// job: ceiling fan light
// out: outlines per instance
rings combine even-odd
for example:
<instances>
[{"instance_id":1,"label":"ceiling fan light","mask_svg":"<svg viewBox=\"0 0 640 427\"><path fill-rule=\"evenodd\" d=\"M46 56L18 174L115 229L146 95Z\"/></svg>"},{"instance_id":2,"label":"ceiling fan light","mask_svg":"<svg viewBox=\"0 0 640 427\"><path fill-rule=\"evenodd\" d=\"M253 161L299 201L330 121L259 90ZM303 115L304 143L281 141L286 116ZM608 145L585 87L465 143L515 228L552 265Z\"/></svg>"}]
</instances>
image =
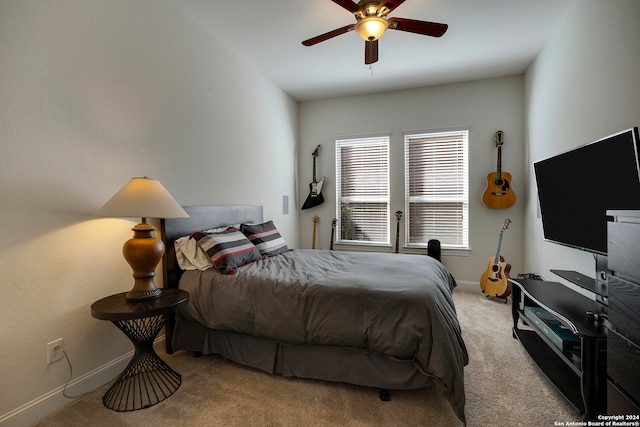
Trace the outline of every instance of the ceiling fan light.
<instances>
[{"instance_id":1,"label":"ceiling fan light","mask_svg":"<svg viewBox=\"0 0 640 427\"><path fill-rule=\"evenodd\" d=\"M366 41L373 41L378 39L384 33L388 26L388 22L384 19L380 17L375 16L371 16L360 20L356 25L356 30L362 39Z\"/></svg>"}]
</instances>

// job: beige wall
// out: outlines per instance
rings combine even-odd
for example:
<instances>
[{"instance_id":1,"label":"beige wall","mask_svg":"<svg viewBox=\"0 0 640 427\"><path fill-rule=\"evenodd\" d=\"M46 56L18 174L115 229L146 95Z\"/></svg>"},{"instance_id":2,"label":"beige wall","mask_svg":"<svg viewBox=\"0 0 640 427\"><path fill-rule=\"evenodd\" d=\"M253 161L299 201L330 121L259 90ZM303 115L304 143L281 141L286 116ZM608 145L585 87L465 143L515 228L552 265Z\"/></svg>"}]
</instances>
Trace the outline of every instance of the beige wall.
<instances>
[{"instance_id":1,"label":"beige wall","mask_svg":"<svg viewBox=\"0 0 640 427\"><path fill-rule=\"evenodd\" d=\"M595 277L595 262L590 254L543 241L541 221L537 213L537 202L532 162L634 126L640 126L640 79L637 74L640 69L640 3L636 0L616 0L604 2L597 0L581 0L572 4L572 9L556 33L526 74L526 140L525 167L527 185L532 188L526 200L524 245L526 269L537 272L547 279L567 283L550 273L549 269L574 270ZM628 197L640 197L631 193Z\"/></svg>"},{"instance_id":2,"label":"beige wall","mask_svg":"<svg viewBox=\"0 0 640 427\"><path fill-rule=\"evenodd\" d=\"M3 293L0 314L0 341L5 346L0 354L0 424L29 425L33 420L23 413L45 413L70 402L59 395L70 371L64 361L46 365L45 343L61 337L73 365L74 380L86 375L81 386L103 385L118 372L108 366L131 350L131 344L111 323L91 318L90 303L107 295L128 290L132 285L131 271L121 255L122 244L130 237L133 220L93 218L93 213L133 176L145 175L159 179L181 204L264 204L265 217L274 220L291 246L297 246L297 216L282 214L282 195L289 195L294 206L297 103L233 53L179 9L179 4L163 0L55 0L4 0L0 2L0 210L0 285Z\"/></svg>"},{"instance_id":3,"label":"beige wall","mask_svg":"<svg viewBox=\"0 0 640 427\"><path fill-rule=\"evenodd\" d=\"M471 251L444 252L443 262L459 281L477 285L481 275L487 267L487 259L495 254L500 229L505 218L509 218L514 222L504 237L502 252L516 273L523 271L522 244L523 223L522 219L523 203L519 201L509 209L490 209L481 204L481 197L487 184L486 175L496 169L496 149L494 138L496 130L505 131L505 142L503 148L503 170L513 175L513 188L518 199L526 200L526 187L523 180L522 161L524 151L523 100L523 76L506 77L370 95L321 100L301 103L299 110L300 143L298 150L300 184L311 180L312 172L311 152L317 144L323 144L318 163L318 176L326 176L327 180L323 193L326 202L319 207L302 212L300 216L300 245L311 247L313 216L317 214L319 218L319 248L329 248L331 220L335 217L335 139L339 137L354 137L380 133L391 135L390 153L391 171L391 212L404 209L404 183L403 132L464 128L469 128L470 159L469 166L470 195L469 222ZM301 200L308 193L308 187L301 184L298 195ZM394 242L396 232L394 228L391 234Z\"/></svg>"}]
</instances>

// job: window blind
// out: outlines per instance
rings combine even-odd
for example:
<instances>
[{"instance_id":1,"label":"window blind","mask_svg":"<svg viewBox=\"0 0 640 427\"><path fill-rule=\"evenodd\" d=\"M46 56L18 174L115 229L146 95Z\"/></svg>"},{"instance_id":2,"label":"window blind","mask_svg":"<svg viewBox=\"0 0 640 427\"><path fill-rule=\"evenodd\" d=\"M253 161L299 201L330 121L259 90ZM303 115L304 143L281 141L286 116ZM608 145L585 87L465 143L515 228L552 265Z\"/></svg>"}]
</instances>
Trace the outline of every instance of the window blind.
<instances>
[{"instance_id":1,"label":"window blind","mask_svg":"<svg viewBox=\"0 0 640 427\"><path fill-rule=\"evenodd\" d=\"M378 137L336 140L336 215L337 219L336 232L338 242L348 242L389 244L389 136Z\"/></svg>"},{"instance_id":2,"label":"window blind","mask_svg":"<svg viewBox=\"0 0 640 427\"><path fill-rule=\"evenodd\" d=\"M442 247L457 248L468 248L468 131L461 131L413 134L405 134L405 165L406 241L408 245L426 245L431 238L440 240Z\"/></svg>"}]
</instances>

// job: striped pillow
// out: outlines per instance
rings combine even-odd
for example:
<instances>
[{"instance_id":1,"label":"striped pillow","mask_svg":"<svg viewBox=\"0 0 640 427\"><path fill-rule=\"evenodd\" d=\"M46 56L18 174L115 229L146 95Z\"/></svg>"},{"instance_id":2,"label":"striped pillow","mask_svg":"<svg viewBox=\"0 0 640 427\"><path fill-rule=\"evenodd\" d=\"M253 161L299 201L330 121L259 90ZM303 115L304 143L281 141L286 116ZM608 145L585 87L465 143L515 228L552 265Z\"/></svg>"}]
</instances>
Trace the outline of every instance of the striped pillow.
<instances>
[{"instance_id":1,"label":"striped pillow","mask_svg":"<svg viewBox=\"0 0 640 427\"><path fill-rule=\"evenodd\" d=\"M262 255L262 256L269 257L288 251L287 245L272 221L269 221L261 224L242 224L240 228L241 232L255 245Z\"/></svg>"},{"instance_id":2,"label":"striped pillow","mask_svg":"<svg viewBox=\"0 0 640 427\"><path fill-rule=\"evenodd\" d=\"M232 273L234 269L249 263L262 259L262 256L254 244L249 241L244 234L234 228L231 227L224 231L210 234L196 233L194 237L197 239L200 246L210 258L215 268L224 273Z\"/></svg>"}]
</instances>

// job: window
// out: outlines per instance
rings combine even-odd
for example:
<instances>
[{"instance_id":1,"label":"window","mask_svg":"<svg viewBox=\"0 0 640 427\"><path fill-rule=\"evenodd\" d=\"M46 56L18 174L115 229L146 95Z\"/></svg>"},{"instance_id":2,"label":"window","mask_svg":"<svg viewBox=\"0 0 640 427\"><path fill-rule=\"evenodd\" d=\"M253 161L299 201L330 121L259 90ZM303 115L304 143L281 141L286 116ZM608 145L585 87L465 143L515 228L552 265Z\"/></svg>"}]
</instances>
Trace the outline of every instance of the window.
<instances>
[{"instance_id":1,"label":"window","mask_svg":"<svg viewBox=\"0 0 640 427\"><path fill-rule=\"evenodd\" d=\"M406 241L408 246L420 246L427 245L429 239L439 239L443 248L455 248L464 249L468 248L468 131L461 131L414 134L405 134L405 207Z\"/></svg>"},{"instance_id":2,"label":"window","mask_svg":"<svg viewBox=\"0 0 640 427\"><path fill-rule=\"evenodd\" d=\"M336 229L337 241L343 243L389 244L389 136L381 137L336 140Z\"/></svg>"}]
</instances>

